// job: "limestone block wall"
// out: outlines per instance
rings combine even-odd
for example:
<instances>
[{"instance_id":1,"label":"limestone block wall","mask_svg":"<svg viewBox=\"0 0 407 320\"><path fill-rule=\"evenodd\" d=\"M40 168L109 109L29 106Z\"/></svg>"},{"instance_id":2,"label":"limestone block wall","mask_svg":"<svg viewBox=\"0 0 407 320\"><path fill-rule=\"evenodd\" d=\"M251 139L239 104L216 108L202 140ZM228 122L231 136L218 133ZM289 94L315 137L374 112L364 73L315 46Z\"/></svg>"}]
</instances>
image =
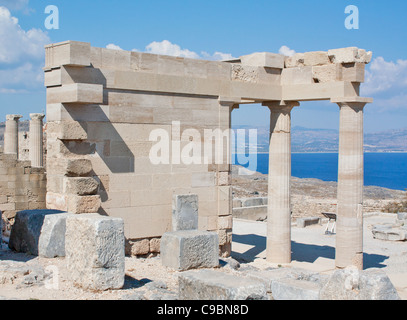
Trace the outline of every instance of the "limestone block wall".
<instances>
[{"instance_id":1,"label":"limestone block wall","mask_svg":"<svg viewBox=\"0 0 407 320\"><path fill-rule=\"evenodd\" d=\"M127 253L146 254L159 251L159 239L166 232L171 231L172 199L174 194L197 194L199 199L199 230L218 231L222 255L229 255L231 251L232 217L230 177L230 162L228 158L228 139L220 147L214 138L208 142L213 153L206 164L202 153L192 165L183 161L186 157L180 153L187 145L200 145L204 149L205 130L226 130L230 128L231 107L220 105L219 94L212 94L219 89L212 81L230 81L233 65L229 63L213 62L95 48L83 43L68 42L47 47L47 68L45 75L47 90L47 172L48 176L47 207L77 213L97 212L124 219L127 242ZM150 152L157 142L149 136L157 129L168 136L170 162L157 164L151 161ZM86 190L76 182L79 177L86 187L92 179L98 183L98 189ZM194 91L187 91L199 80L207 87ZM222 163L215 163L216 149L222 149ZM149 91L157 85L167 87L161 91ZM191 75L190 83L182 79ZM65 54L67 61L60 58Z\"/></svg>"},{"instance_id":2,"label":"limestone block wall","mask_svg":"<svg viewBox=\"0 0 407 320\"><path fill-rule=\"evenodd\" d=\"M9 230L10 224L12 224L17 211L26 210L45 209L46 205L45 201L46 195L46 174L44 168L32 168L30 161L17 160L17 155L0 153L0 209L3 213L3 218L5 221L4 228Z\"/></svg>"}]
</instances>

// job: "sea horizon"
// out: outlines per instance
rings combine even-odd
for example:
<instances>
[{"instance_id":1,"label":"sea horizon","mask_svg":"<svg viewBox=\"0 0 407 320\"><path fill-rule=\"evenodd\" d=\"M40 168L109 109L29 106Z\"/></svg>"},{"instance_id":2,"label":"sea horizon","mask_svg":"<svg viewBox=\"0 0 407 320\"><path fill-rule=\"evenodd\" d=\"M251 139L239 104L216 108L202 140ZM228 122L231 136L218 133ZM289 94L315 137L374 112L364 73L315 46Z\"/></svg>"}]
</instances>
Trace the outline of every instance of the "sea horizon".
<instances>
[{"instance_id":1,"label":"sea horizon","mask_svg":"<svg viewBox=\"0 0 407 320\"><path fill-rule=\"evenodd\" d=\"M374 186L396 190L405 191L407 188L407 152L364 152L364 186ZM338 152L292 152L292 176L299 178L313 178L325 181L329 181L338 182ZM257 153L256 164L256 170L248 169L264 174L268 174L268 153ZM232 153L232 165L241 165L235 156L242 153ZM248 168L248 163L241 166ZM256 153L249 153L253 155Z\"/></svg>"}]
</instances>

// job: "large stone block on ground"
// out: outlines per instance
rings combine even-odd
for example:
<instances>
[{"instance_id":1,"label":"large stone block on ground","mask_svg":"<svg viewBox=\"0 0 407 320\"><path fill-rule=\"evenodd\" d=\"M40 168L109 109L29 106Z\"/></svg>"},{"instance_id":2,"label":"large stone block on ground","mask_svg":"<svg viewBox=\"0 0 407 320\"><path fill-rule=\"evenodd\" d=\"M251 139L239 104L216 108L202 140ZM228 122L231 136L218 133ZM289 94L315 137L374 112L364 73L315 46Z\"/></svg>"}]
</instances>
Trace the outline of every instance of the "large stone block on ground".
<instances>
[{"instance_id":1,"label":"large stone block on ground","mask_svg":"<svg viewBox=\"0 0 407 320\"><path fill-rule=\"evenodd\" d=\"M405 241L407 238L407 227L399 227L395 225L375 225L372 230L373 237L376 239L390 241Z\"/></svg>"},{"instance_id":2,"label":"large stone block on ground","mask_svg":"<svg viewBox=\"0 0 407 320\"><path fill-rule=\"evenodd\" d=\"M296 223L298 228L304 228L311 225L320 224L321 221L319 217L303 217L301 218L297 218Z\"/></svg>"},{"instance_id":3,"label":"large stone block on ground","mask_svg":"<svg viewBox=\"0 0 407 320\"><path fill-rule=\"evenodd\" d=\"M224 273L212 270L201 270L197 271L189 271L181 273L178 277L179 285L179 299L182 300L267 300L268 297L265 285L262 282L244 277Z\"/></svg>"},{"instance_id":4,"label":"large stone block on ground","mask_svg":"<svg viewBox=\"0 0 407 320\"><path fill-rule=\"evenodd\" d=\"M9 246L12 250L28 253L34 255L38 255L49 258L60 257L65 256L65 236L66 220L69 214L56 210L28 210L26 211L21 211L16 214L15 221L11 231Z\"/></svg>"},{"instance_id":5,"label":"large stone block on ground","mask_svg":"<svg viewBox=\"0 0 407 320\"><path fill-rule=\"evenodd\" d=\"M317 282L311 281L286 278L287 279L282 279L273 281L272 286L272 296L274 300L319 300L319 293L322 286Z\"/></svg>"},{"instance_id":6,"label":"large stone block on ground","mask_svg":"<svg viewBox=\"0 0 407 320\"><path fill-rule=\"evenodd\" d=\"M172 221L173 231L190 230L194 230L198 229L198 196L194 194L189 194L185 195L174 195L172 203Z\"/></svg>"},{"instance_id":7,"label":"large stone block on ground","mask_svg":"<svg viewBox=\"0 0 407 320\"><path fill-rule=\"evenodd\" d=\"M123 287L125 274L125 248L124 223L121 218L114 218L103 216L96 214L88 214L84 215L75 215L68 217L66 225L66 260L69 279L76 285L85 289L98 290L119 289Z\"/></svg>"},{"instance_id":8,"label":"large stone block on ground","mask_svg":"<svg viewBox=\"0 0 407 320\"><path fill-rule=\"evenodd\" d=\"M407 212L398 212L397 217L398 220L407 220Z\"/></svg>"},{"instance_id":9,"label":"large stone block on ground","mask_svg":"<svg viewBox=\"0 0 407 320\"><path fill-rule=\"evenodd\" d=\"M181 271L197 268L208 268L217 267L219 264L219 243L218 234L215 232L210 232L195 230L187 230L183 231L179 231L166 233L162 236L160 247L161 257L163 265L170 268Z\"/></svg>"},{"instance_id":10,"label":"large stone block on ground","mask_svg":"<svg viewBox=\"0 0 407 320\"><path fill-rule=\"evenodd\" d=\"M398 300L400 299L396 290L385 272L379 269L375 268L360 271L355 268L349 268L335 271L320 291L320 299L323 300Z\"/></svg>"},{"instance_id":11,"label":"large stone block on ground","mask_svg":"<svg viewBox=\"0 0 407 320\"><path fill-rule=\"evenodd\" d=\"M272 288L275 281L281 281L285 279L313 282L323 282L327 280L324 276L320 275L317 273L307 270L299 268L280 268L270 269L272 268L264 270L253 270L245 271L245 276L262 282L266 287L268 292L270 293L274 292Z\"/></svg>"}]
</instances>

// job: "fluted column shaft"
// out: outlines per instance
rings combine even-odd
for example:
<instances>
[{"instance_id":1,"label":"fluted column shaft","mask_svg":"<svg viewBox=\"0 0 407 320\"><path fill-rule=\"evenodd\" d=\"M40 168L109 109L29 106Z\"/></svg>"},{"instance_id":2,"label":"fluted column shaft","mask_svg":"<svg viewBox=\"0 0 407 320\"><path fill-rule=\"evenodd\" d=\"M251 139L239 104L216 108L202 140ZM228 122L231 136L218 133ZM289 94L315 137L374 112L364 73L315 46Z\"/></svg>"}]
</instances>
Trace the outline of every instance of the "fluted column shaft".
<instances>
[{"instance_id":1,"label":"fluted column shaft","mask_svg":"<svg viewBox=\"0 0 407 320\"><path fill-rule=\"evenodd\" d=\"M340 110L339 156L338 173L337 213L336 236L336 268L343 268L351 266L355 266L359 269L363 269L363 196L364 174L363 133L363 109L366 103L356 102L351 103L338 103Z\"/></svg>"},{"instance_id":2,"label":"fluted column shaft","mask_svg":"<svg viewBox=\"0 0 407 320\"><path fill-rule=\"evenodd\" d=\"M29 149L29 157L31 161L31 167L43 167L43 118L46 116L43 114L30 114L30 118L31 118L30 122Z\"/></svg>"},{"instance_id":3,"label":"fluted column shaft","mask_svg":"<svg viewBox=\"0 0 407 320\"><path fill-rule=\"evenodd\" d=\"M7 154L16 154L18 159L18 146L19 148L18 139L18 129L19 119L23 117L20 115L7 115L6 117L6 121L4 137L4 153Z\"/></svg>"},{"instance_id":4,"label":"fluted column shaft","mask_svg":"<svg viewBox=\"0 0 407 320\"><path fill-rule=\"evenodd\" d=\"M293 107L298 105L298 103L292 103L275 102L262 104L269 107L271 113L270 122L269 168L268 181L268 202L267 225L267 247L266 252L268 261L273 263L286 264L291 262L291 214L290 191L291 167L291 111Z\"/></svg>"}]
</instances>

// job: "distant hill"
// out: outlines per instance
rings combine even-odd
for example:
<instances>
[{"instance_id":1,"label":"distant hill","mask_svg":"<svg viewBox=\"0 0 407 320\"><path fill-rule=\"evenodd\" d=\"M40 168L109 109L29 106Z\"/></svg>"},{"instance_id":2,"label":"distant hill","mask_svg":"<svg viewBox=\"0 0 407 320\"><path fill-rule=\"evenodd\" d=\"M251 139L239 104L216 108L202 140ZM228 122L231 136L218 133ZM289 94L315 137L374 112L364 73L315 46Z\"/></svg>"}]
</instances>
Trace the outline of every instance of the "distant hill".
<instances>
[{"instance_id":1,"label":"distant hill","mask_svg":"<svg viewBox=\"0 0 407 320\"><path fill-rule=\"evenodd\" d=\"M292 128L292 152L338 152L339 142L339 134L338 130L328 129L313 129L296 126ZM407 152L407 128L405 129L393 130L375 133L369 133L364 135L364 148L365 152ZM269 134L269 129L265 127L258 127L257 147L257 152L268 152ZM254 129L253 126L233 126L233 129ZM246 143L248 143L248 136L246 136Z\"/></svg>"},{"instance_id":2,"label":"distant hill","mask_svg":"<svg viewBox=\"0 0 407 320\"><path fill-rule=\"evenodd\" d=\"M337 152L339 144L339 134L338 130L330 129L312 129L298 126L292 127L292 152ZM403 129L364 134L364 148L365 152L407 152L407 128ZM246 146L248 143L248 129L257 129L257 146L250 151L264 152L268 152L269 144L269 128L264 126L256 128L252 126L233 126L233 130L240 129L246 129ZM19 122L19 131L29 131L29 120ZM0 122L0 145L3 145L5 122Z\"/></svg>"}]
</instances>

